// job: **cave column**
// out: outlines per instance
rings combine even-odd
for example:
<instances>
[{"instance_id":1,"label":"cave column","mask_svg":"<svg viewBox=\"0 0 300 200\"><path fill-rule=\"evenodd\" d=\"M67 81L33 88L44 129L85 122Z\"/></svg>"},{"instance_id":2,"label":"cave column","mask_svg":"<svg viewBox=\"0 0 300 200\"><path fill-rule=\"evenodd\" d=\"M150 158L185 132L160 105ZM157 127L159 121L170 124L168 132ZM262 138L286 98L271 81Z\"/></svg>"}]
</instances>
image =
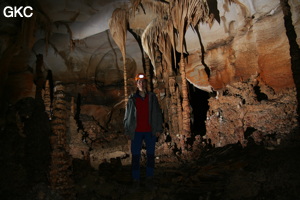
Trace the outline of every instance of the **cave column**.
<instances>
[{"instance_id":1,"label":"cave column","mask_svg":"<svg viewBox=\"0 0 300 200\"><path fill-rule=\"evenodd\" d=\"M177 104L178 98L177 99L179 92L178 94L178 89L176 86L176 81L174 76L170 77L169 76L169 80L170 98L170 110L169 112L170 114L168 118L171 125L171 129L172 135L176 137L176 136L179 132L181 125L181 123L178 118L179 114L178 116Z\"/></svg>"},{"instance_id":2,"label":"cave column","mask_svg":"<svg viewBox=\"0 0 300 200\"><path fill-rule=\"evenodd\" d=\"M50 187L55 190L65 198L71 200L75 199L75 195L73 190L74 186L74 183L71 177L72 173L72 158L69 153L69 148L67 143L68 121L70 113L68 109L69 105L66 99L66 95L64 91L64 87L61 83L57 83L54 89L53 115L53 119L51 122L51 126L53 134L51 137L51 144L52 148L50 169L49 176Z\"/></svg>"},{"instance_id":3,"label":"cave column","mask_svg":"<svg viewBox=\"0 0 300 200\"><path fill-rule=\"evenodd\" d=\"M151 64L149 56L144 52L143 55L144 55L145 67L145 73L148 81L147 85L147 89L148 91L152 91L153 87L151 79Z\"/></svg>"},{"instance_id":4,"label":"cave column","mask_svg":"<svg viewBox=\"0 0 300 200\"><path fill-rule=\"evenodd\" d=\"M180 61L180 70L182 82L182 111L182 120L183 124L182 131L182 135L186 137L190 137L191 133L190 124L190 105L188 95L188 89L186 77L185 68L186 65L185 60L182 53Z\"/></svg>"}]
</instances>

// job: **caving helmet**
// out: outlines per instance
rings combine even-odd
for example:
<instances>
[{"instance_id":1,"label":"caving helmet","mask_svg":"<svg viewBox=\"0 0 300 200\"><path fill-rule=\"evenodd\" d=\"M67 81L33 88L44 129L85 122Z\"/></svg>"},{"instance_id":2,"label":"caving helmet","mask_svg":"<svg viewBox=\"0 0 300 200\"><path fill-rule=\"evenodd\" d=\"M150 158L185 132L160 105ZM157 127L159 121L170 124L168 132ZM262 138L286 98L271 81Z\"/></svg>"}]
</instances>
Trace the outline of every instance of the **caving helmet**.
<instances>
[{"instance_id":1,"label":"caving helmet","mask_svg":"<svg viewBox=\"0 0 300 200\"><path fill-rule=\"evenodd\" d=\"M135 77L135 81L137 81L141 79L146 80L147 80L146 75L143 73L138 73Z\"/></svg>"}]
</instances>

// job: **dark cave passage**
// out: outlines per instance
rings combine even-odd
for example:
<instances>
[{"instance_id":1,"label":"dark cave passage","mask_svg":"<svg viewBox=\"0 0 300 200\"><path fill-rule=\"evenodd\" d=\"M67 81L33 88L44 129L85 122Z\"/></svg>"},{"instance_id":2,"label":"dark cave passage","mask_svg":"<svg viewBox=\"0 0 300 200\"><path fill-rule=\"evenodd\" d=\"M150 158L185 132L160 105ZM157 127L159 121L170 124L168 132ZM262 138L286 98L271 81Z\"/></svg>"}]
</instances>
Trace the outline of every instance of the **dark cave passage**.
<instances>
[{"instance_id":1,"label":"dark cave passage","mask_svg":"<svg viewBox=\"0 0 300 200\"><path fill-rule=\"evenodd\" d=\"M191 129L193 134L195 135L199 135L203 136L206 134L205 119L206 121L207 112L209 108L208 104L209 94L209 93L199 89L195 87L191 84L189 83L190 100L190 104L192 108L192 117Z\"/></svg>"}]
</instances>

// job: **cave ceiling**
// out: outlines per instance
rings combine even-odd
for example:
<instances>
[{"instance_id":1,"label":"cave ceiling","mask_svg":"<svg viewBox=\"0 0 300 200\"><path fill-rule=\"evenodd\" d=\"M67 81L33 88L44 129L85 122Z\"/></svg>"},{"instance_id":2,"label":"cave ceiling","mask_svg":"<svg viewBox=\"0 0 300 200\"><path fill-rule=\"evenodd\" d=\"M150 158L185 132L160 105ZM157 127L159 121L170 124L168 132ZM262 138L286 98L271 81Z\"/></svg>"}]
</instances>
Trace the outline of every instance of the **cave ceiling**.
<instances>
[{"instance_id":1,"label":"cave ceiling","mask_svg":"<svg viewBox=\"0 0 300 200\"><path fill-rule=\"evenodd\" d=\"M198 89L206 92L208 110L200 114L205 117L205 135L218 147L238 142L246 144L245 132L252 131L255 142L260 142L264 134L267 135L277 133L279 139L293 130L296 126L296 89L299 89L299 77L294 79L299 73L299 65L291 63L300 56L292 54L291 41L297 43L299 52L300 36L299 0L267 0L263 1L249 0L213 0L193 1L205 5L197 14L203 12L199 19L195 14L184 20L193 25L187 27L181 44L178 22L183 18L178 17L174 11L180 11L180 2L187 2L185 9L191 8L187 1L176 0L172 1L160 0L78 0L74 1L68 0L1 0L0 5L1 10L7 6L19 6L30 5L33 9L33 16L29 18L7 18L1 15L0 22L0 110L2 115L13 104L27 97L36 98L37 94L44 97L48 88L50 96L49 82L43 86L50 73L55 86L62 87L72 105L76 99L76 104L89 122L98 123L105 128L119 133L123 131L124 96L128 96L124 88L135 90L134 76L138 72L143 72L152 77L153 90L159 98L163 110L166 127L170 127L170 137L185 150L183 137L189 137L188 133L181 138L177 136L186 125L183 120L190 122L194 120L190 113L194 114L195 121L198 113L186 109L195 109L204 105L197 102L190 107L188 101L200 93ZM115 37L125 32L114 32L110 26L116 9L128 11L128 27L126 31L126 58L125 60ZM128 88L124 79L124 60L126 61ZM292 13L288 27L286 10ZM50 103L45 107L51 112L51 98L47 97ZM290 29L296 33L293 37L288 33ZM184 56L179 65L180 52ZM153 64L147 68L146 61ZM118 17L120 24L123 19ZM188 96L189 86L191 90Z\"/></svg>"},{"instance_id":2,"label":"cave ceiling","mask_svg":"<svg viewBox=\"0 0 300 200\"><path fill-rule=\"evenodd\" d=\"M10 64L10 73L16 73L21 72L29 68L35 71L36 55L42 54L45 72L51 70L55 81L72 82L91 80L95 80L102 84L116 84L122 81L122 55L109 30L109 24L113 11L117 8L125 8L131 11L129 19L129 29L126 40L126 55L130 71L129 78L133 77L135 73L143 71L143 54L145 49L137 40L158 16L157 12L165 8L169 1L159 1L91 0L80 1L58 0L37 0L33 1L2 1L1 8L7 5L21 5L25 2L33 7L34 17L27 19L27 23L19 24L18 19L1 17L1 45L0 49L2 56L17 38L22 43L21 47L14 51L14 62ZM285 34L284 23L279 1L261 1L241 0L237 1L221 0L207 1L209 8L209 19L199 23L196 28L189 27L185 34L185 44L184 53L188 54L187 73L187 80L198 88L210 92L214 90L220 90L230 83L240 80L244 81L253 76L260 76L261 81L276 90L288 87L293 87L293 79L286 79L282 75L291 76L291 71L285 67L290 60L288 40ZM299 17L293 15L295 30L299 33ZM299 8L299 2L290 1L293 13ZM21 37L10 37L23 30L28 31ZM176 39L176 51L181 52L178 43ZM32 32L34 37L28 37ZM276 67L275 71L269 66ZM270 77L271 72L276 75ZM138 2L137 6L131 3ZM151 3L157 5L151 7ZM210 71L208 75L206 67ZM298 37L296 42L300 43ZM273 54L275 48L277 53Z\"/></svg>"}]
</instances>

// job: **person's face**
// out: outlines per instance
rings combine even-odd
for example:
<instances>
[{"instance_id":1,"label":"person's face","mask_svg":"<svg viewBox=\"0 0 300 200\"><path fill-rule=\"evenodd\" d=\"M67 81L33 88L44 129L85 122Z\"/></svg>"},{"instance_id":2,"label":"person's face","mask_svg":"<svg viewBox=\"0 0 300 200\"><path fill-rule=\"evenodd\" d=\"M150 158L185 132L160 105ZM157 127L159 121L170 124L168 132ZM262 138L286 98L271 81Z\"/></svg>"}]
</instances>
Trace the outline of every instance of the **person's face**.
<instances>
[{"instance_id":1,"label":"person's face","mask_svg":"<svg viewBox=\"0 0 300 200\"><path fill-rule=\"evenodd\" d=\"M147 81L144 79L139 79L137 82L137 87L139 90L140 91L144 91L146 88Z\"/></svg>"}]
</instances>

